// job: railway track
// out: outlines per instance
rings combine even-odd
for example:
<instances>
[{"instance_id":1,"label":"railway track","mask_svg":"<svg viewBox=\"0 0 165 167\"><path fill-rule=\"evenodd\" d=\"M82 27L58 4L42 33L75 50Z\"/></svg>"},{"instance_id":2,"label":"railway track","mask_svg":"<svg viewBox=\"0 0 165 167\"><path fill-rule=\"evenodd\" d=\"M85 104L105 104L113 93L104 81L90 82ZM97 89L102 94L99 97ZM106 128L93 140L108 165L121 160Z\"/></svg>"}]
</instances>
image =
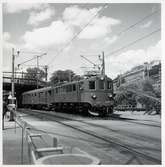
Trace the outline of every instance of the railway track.
<instances>
[{"instance_id":1,"label":"railway track","mask_svg":"<svg viewBox=\"0 0 165 167\"><path fill-rule=\"evenodd\" d=\"M83 118L82 119L86 118L90 120L101 120L99 119L104 120L119 120L121 121L130 123L135 124L147 126L156 127L160 128L161 127L160 125L150 124L146 123L138 122L134 119L127 118L123 118L112 114L113 115L111 115L108 117L97 117L89 116L91 117L87 116L80 116L79 114L78 119L80 122L81 120L79 119ZM33 110L33 111L41 113L52 114L53 116L56 112L49 111L39 110ZM58 117L65 118L69 120L69 119L72 120L76 120L74 119L70 119L72 118L67 117L63 117L56 114L55 116ZM78 116L74 114L74 117ZM151 121L155 123L157 122L153 121ZM71 115L70 113L67 114ZM146 119L145 121L147 121Z\"/></svg>"},{"instance_id":2,"label":"railway track","mask_svg":"<svg viewBox=\"0 0 165 167\"><path fill-rule=\"evenodd\" d=\"M96 138L101 140L107 143L108 144L112 144L116 146L121 147L119 148L124 150L122 151L127 151L129 153L141 158L152 162L156 164L161 164L161 160L143 152L140 152L132 148L124 143L118 141L114 138L113 137L101 136L98 134L89 130L80 129L80 128L65 122L70 121L77 121L82 123L87 124L91 126L97 126L95 125L102 127L100 128L104 128L106 127L102 126L96 124L85 122L81 120L79 120L68 118L61 116L52 117L53 114L48 112L44 112L33 110L33 112L29 112L28 110L28 113L36 116L36 114L38 118L38 116L41 118L47 119L49 120L58 122L58 123L68 127L76 130L87 135L89 135ZM39 112L40 114L39 116L38 114ZM112 130L114 129L110 129L108 130ZM27 113L26 111L25 113Z\"/></svg>"},{"instance_id":3,"label":"railway track","mask_svg":"<svg viewBox=\"0 0 165 167\"><path fill-rule=\"evenodd\" d=\"M108 127L108 129L106 126L95 124L97 123L93 123L87 122L88 120L87 118L87 121L80 120L81 118L77 120L77 119L70 118L65 116L54 115L54 113L49 113L35 110L35 111L40 113L43 114L49 114L56 117L63 119L67 119L66 120L77 122L76 121L92 126L105 129L110 131L119 133L136 139L138 138L139 139L148 140L146 141L152 140L160 142L160 140L155 140L157 139L153 138L152 139L148 137L142 135L138 135L138 136L132 132L131 134L128 134L128 131L115 130L111 128ZM160 126L148 124L145 124L132 121L124 121L124 119L121 119L122 121L127 122L134 124L136 124L155 127L160 127ZM107 120L111 120L111 117L110 119L104 118L102 119L105 120L103 119ZM91 117L93 121L93 118L95 121L95 117ZM100 121L100 118L99 119Z\"/></svg>"}]
</instances>

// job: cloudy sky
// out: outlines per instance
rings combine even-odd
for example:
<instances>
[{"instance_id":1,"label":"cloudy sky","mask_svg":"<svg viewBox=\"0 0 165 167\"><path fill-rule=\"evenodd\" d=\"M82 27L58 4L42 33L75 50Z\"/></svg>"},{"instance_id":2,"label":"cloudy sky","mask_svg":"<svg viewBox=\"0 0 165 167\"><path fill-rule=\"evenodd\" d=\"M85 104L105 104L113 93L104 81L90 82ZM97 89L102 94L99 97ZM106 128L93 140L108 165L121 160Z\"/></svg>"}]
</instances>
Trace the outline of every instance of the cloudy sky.
<instances>
[{"instance_id":1,"label":"cloudy sky","mask_svg":"<svg viewBox=\"0 0 165 167\"><path fill-rule=\"evenodd\" d=\"M42 4L36 3L3 4L3 71L11 71L11 53L12 47L20 51L19 57L16 57L16 65L43 53L47 53L47 55L42 56L39 60L40 65L49 65L49 76L56 70L72 69L76 74L82 74L84 69L83 67L92 67L92 65L83 59L79 55L83 55L95 63L99 63L98 56L104 51L105 56L106 74L110 77L114 78L119 74L124 72L137 65L154 60L160 59L161 55L161 51L160 47L161 41L161 31L159 31L161 27L161 7L159 3L127 4L110 4L61 4L54 3L50 4L46 3ZM31 65L36 65L36 59L21 66L19 70L24 70ZM132 45L128 45L135 41L137 41Z\"/></svg>"}]
</instances>

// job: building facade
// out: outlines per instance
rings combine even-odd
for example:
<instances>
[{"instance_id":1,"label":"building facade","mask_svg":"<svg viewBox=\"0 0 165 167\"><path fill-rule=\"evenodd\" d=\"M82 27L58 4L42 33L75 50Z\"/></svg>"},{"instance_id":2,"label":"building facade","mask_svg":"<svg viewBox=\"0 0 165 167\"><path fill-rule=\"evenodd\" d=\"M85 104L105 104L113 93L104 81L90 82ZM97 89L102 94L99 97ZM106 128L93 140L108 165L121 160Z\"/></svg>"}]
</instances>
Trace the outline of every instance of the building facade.
<instances>
[{"instance_id":1,"label":"building facade","mask_svg":"<svg viewBox=\"0 0 165 167\"><path fill-rule=\"evenodd\" d=\"M126 73L119 75L113 80L114 92L122 85L122 86L131 84L136 83L141 80L143 80L147 78L152 80L153 86L156 89L160 89L161 87L161 62L157 60L156 60L149 63L145 63L142 65L137 66L133 68L129 71L126 72Z\"/></svg>"}]
</instances>

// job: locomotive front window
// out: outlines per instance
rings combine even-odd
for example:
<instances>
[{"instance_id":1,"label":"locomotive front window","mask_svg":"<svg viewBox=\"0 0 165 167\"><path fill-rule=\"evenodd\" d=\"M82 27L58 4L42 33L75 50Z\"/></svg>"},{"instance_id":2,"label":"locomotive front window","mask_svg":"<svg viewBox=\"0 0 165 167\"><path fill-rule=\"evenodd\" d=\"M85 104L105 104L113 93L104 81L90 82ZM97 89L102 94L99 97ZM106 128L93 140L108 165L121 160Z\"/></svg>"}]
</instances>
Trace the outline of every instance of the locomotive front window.
<instances>
[{"instance_id":1,"label":"locomotive front window","mask_svg":"<svg viewBox=\"0 0 165 167\"><path fill-rule=\"evenodd\" d=\"M95 81L89 81L89 89L95 89Z\"/></svg>"},{"instance_id":2,"label":"locomotive front window","mask_svg":"<svg viewBox=\"0 0 165 167\"><path fill-rule=\"evenodd\" d=\"M99 80L99 89L104 89L104 80Z\"/></svg>"},{"instance_id":3,"label":"locomotive front window","mask_svg":"<svg viewBox=\"0 0 165 167\"><path fill-rule=\"evenodd\" d=\"M107 89L112 89L112 83L109 81L107 81Z\"/></svg>"}]
</instances>

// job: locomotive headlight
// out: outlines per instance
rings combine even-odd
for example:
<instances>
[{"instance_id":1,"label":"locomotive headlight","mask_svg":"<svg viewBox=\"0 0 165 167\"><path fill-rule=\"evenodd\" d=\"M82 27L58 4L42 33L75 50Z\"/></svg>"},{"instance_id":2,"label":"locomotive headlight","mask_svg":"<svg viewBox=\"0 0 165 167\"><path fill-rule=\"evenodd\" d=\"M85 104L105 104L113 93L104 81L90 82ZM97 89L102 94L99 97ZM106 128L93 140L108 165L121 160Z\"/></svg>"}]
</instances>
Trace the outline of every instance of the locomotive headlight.
<instances>
[{"instance_id":1,"label":"locomotive headlight","mask_svg":"<svg viewBox=\"0 0 165 167\"><path fill-rule=\"evenodd\" d=\"M111 98L114 96L110 93L109 95L108 93L108 97Z\"/></svg>"},{"instance_id":2,"label":"locomotive headlight","mask_svg":"<svg viewBox=\"0 0 165 167\"><path fill-rule=\"evenodd\" d=\"M94 94L93 93L91 97L94 99L96 99L98 97Z\"/></svg>"},{"instance_id":3,"label":"locomotive headlight","mask_svg":"<svg viewBox=\"0 0 165 167\"><path fill-rule=\"evenodd\" d=\"M103 75L100 79L103 81L104 79Z\"/></svg>"}]
</instances>

